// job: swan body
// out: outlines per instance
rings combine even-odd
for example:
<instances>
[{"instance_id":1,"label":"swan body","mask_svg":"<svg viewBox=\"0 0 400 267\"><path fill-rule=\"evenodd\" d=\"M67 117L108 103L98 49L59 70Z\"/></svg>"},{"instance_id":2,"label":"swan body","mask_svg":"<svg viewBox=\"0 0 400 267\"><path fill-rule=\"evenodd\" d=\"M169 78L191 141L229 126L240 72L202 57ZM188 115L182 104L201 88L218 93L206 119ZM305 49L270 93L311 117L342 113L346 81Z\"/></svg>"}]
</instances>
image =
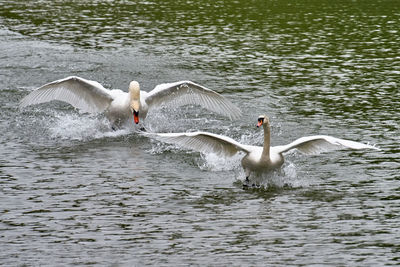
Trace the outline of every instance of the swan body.
<instances>
[{"instance_id":1,"label":"swan body","mask_svg":"<svg viewBox=\"0 0 400 267\"><path fill-rule=\"evenodd\" d=\"M153 134L156 139L169 143L180 145L184 147L206 153L212 152L224 156L232 156L241 151L246 154L242 159L241 164L245 171L247 182L251 173L264 173L279 168L284 162L284 158L283 154L293 149L296 149L305 154L316 154L335 149L347 148L352 149L379 149L374 146L353 141L322 135L302 137L286 145L276 146L270 147L270 123L267 115L259 116L257 127L263 126L264 132L264 146L260 146L244 145L226 136L205 132L179 133L157 133Z\"/></svg>"},{"instance_id":2,"label":"swan body","mask_svg":"<svg viewBox=\"0 0 400 267\"><path fill-rule=\"evenodd\" d=\"M83 112L94 113L98 113L105 112L106 117L109 119L113 127L119 127L133 116L135 124L146 118L149 109L168 103L176 105L195 104L233 119L237 118L241 115L241 111L227 99L214 91L190 81L182 81L171 83L161 84L157 86L150 92L142 91L138 82L132 81L129 86L129 91L125 92L119 89L107 90L100 83L75 76L71 76L66 78L54 81L44 85L33 91L22 99L19 106L22 108L31 105L57 100L66 102Z\"/></svg>"}]
</instances>

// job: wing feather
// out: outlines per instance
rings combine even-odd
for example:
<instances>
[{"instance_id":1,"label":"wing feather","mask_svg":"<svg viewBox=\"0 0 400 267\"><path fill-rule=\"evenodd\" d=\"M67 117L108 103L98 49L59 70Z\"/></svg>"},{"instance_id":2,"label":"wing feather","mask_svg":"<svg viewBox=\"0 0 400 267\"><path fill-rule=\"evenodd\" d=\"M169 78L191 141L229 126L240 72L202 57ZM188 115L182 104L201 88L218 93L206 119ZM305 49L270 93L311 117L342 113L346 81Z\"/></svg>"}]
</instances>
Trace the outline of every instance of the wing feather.
<instances>
[{"instance_id":1,"label":"wing feather","mask_svg":"<svg viewBox=\"0 0 400 267\"><path fill-rule=\"evenodd\" d=\"M88 80L75 76L71 76L66 78L54 81L43 86L33 91L22 99L19 106L22 108L30 105L43 103L55 100L63 101L68 103L84 112L95 113L104 111L109 105L113 99L108 90L104 88L101 84L95 81Z\"/></svg>"},{"instance_id":2,"label":"wing feather","mask_svg":"<svg viewBox=\"0 0 400 267\"><path fill-rule=\"evenodd\" d=\"M241 110L220 94L205 87L189 81L178 81L180 82L161 84L155 87L147 96L146 101L149 107L159 106L167 102L173 105L185 105L190 104L199 105L207 109L228 117L232 120L241 117Z\"/></svg>"},{"instance_id":3,"label":"wing feather","mask_svg":"<svg viewBox=\"0 0 400 267\"><path fill-rule=\"evenodd\" d=\"M351 149L371 149L380 150L375 146L371 145L353 141L322 135L312 136L302 137L287 145L279 146L275 147L278 153L283 153L288 151L292 149L296 149L305 154L318 154L323 152L327 152L333 150L348 148Z\"/></svg>"},{"instance_id":4,"label":"wing feather","mask_svg":"<svg viewBox=\"0 0 400 267\"><path fill-rule=\"evenodd\" d=\"M232 156L241 151L248 153L250 153L247 147L232 139L228 137L210 133L204 132L192 132L190 133L158 133L150 134L156 139L168 143L174 144L190 149L198 151L204 153L210 153L212 152L224 156Z\"/></svg>"}]
</instances>

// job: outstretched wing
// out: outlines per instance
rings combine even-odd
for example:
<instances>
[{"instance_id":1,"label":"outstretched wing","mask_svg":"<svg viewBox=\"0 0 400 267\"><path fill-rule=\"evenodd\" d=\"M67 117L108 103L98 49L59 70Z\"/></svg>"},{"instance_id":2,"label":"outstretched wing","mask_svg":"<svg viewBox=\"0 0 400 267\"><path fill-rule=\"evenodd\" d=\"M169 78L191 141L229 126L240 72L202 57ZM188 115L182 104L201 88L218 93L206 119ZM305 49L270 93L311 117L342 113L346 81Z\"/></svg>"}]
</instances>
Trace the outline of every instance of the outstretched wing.
<instances>
[{"instance_id":1,"label":"outstretched wing","mask_svg":"<svg viewBox=\"0 0 400 267\"><path fill-rule=\"evenodd\" d=\"M194 104L199 105L207 109L228 117L232 120L240 117L241 113L240 109L237 107L224 97L216 92L190 81L178 81L180 82L161 84L155 87L152 91L148 93L146 100L147 104L151 107L158 106L166 102L170 102L172 104L179 105Z\"/></svg>"},{"instance_id":2,"label":"outstretched wing","mask_svg":"<svg viewBox=\"0 0 400 267\"><path fill-rule=\"evenodd\" d=\"M371 149L380 150L377 147L370 145L348 140L336 138L329 136L320 135L314 136L302 137L287 145L273 147L279 153L287 152L292 149L297 149L301 152L305 154L318 154L320 153L338 149L342 149L346 148L353 149Z\"/></svg>"},{"instance_id":3,"label":"outstretched wing","mask_svg":"<svg viewBox=\"0 0 400 267\"><path fill-rule=\"evenodd\" d=\"M193 132L189 133L159 133L149 134L158 140L163 142L175 144L190 149L205 153L214 153L225 156L232 156L241 151L248 153L250 153L246 145L243 145L236 141L228 137L210 133L204 132Z\"/></svg>"},{"instance_id":4,"label":"outstretched wing","mask_svg":"<svg viewBox=\"0 0 400 267\"><path fill-rule=\"evenodd\" d=\"M81 110L84 112L95 113L104 111L109 105L113 99L108 90L104 88L101 84L95 81L88 80L75 76L71 76L66 78L54 81L43 86L33 91L22 99L19 106L22 108L30 105L48 102L54 100L64 101Z\"/></svg>"}]
</instances>

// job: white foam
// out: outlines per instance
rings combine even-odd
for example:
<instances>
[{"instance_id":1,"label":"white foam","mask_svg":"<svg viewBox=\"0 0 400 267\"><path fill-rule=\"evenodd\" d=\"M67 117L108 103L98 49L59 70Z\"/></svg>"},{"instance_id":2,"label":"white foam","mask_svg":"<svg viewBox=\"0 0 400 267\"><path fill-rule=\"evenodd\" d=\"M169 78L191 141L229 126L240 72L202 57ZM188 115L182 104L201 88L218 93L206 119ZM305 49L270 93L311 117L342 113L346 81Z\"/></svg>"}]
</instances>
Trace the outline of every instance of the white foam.
<instances>
[{"instance_id":1,"label":"white foam","mask_svg":"<svg viewBox=\"0 0 400 267\"><path fill-rule=\"evenodd\" d=\"M91 116L83 116L79 114L62 114L58 113L54 115L57 119L48 126L50 131L51 137L61 139L76 140L80 140L97 139L105 137L115 137L129 134L131 132L130 129L121 129L116 131L112 131L109 123L107 119L103 118L99 118Z\"/></svg>"},{"instance_id":2,"label":"white foam","mask_svg":"<svg viewBox=\"0 0 400 267\"><path fill-rule=\"evenodd\" d=\"M307 186L308 182L298 176L296 166L292 162L286 161L281 168L271 172L260 174L255 174L253 173L250 177L250 185L253 185L258 188L262 188L266 189L271 188L301 188Z\"/></svg>"},{"instance_id":3,"label":"white foam","mask_svg":"<svg viewBox=\"0 0 400 267\"><path fill-rule=\"evenodd\" d=\"M232 157L222 157L216 154L212 153L209 154L201 154L201 161L198 165L201 170L217 171L230 171L235 169L239 167L240 165L241 159L244 155L240 153Z\"/></svg>"},{"instance_id":4,"label":"white foam","mask_svg":"<svg viewBox=\"0 0 400 267\"><path fill-rule=\"evenodd\" d=\"M299 188L307 186L308 184L307 180L299 178L295 164L287 160L281 168L271 172L259 174L252 173L250 177L250 183L263 188L275 187L280 188L286 187L293 188ZM236 179L244 182L245 178L245 174L240 162L244 154L239 153L233 157L228 157L228 158L219 156L213 153L209 154L202 154L198 164L199 168L203 170L216 172L223 171L233 171Z\"/></svg>"}]
</instances>

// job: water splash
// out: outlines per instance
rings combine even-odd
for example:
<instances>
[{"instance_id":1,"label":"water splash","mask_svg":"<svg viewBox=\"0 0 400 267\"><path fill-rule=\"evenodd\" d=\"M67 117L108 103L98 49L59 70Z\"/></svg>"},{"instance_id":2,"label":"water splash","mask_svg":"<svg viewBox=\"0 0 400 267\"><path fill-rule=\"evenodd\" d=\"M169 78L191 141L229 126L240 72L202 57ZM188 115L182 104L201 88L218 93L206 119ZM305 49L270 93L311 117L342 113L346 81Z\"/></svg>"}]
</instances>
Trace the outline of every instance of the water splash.
<instances>
[{"instance_id":1,"label":"water splash","mask_svg":"<svg viewBox=\"0 0 400 267\"><path fill-rule=\"evenodd\" d=\"M237 169L240 165L241 157L242 159L243 155L238 154L232 157L222 157L214 153L209 153L211 154L201 154L201 158L198 164L198 165L201 170L216 171L229 171Z\"/></svg>"},{"instance_id":2,"label":"water splash","mask_svg":"<svg viewBox=\"0 0 400 267\"><path fill-rule=\"evenodd\" d=\"M51 138L67 140L85 140L98 139L106 137L116 137L126 135L130 133L131 129L127 128L123 128L115 131L111 130L110 124L106 118L99 118L91 116L82 116L79 114L65 114L55 113L56 120L50 123L49 127L50 133Z\"/></svg>"},{"instance_id":3,"label":"water splash","mask_svg":"<svg viewBox=\"0 0 400 267\"><path fill-rule=\"evenodd\" d=\"M304 179L298 176L296 165L292 162L288 161L279 169L269 173L257 174L253 173L250 177L250 184L257 188L265 189L274 188L300 188L308 186L309 183ZM202 154L198 163L199 168L202 170L217 172L222 171L233 171L235 178L238 182L244 183L245 177L245 173L241 166L241 160L244 155L238 154L230 158L221 157L213 153L208 154Z\"/></svg>"},{"instance_id":4,"label":"water splash","mask_svg":"<svg viewBox=\"0 0 400 267\"><path fill-rule=\"evenodd\" d=\"M265 190L290 188L290 189L297 188L302 188L307 186L308 182L298 176L296 166L290 162L286 162L282 167L282 168L271 172L259 174L252 173L249 179L250 183L248 184L250 189ZM241 185L245 184L245 173L241 168L240 171L236 171L235 175L237 184L241 186Z\"/></svg>"},{"instance_id":5,"label":"water splash","mask_svg":"<svg viewBox=\"0 0 400 267\"><path fill-rule=\"evenodd\" d=\"M147 152L151 154L161 154L168 151L178 151L179 149L178 147L172 144L164 143L154 140L150 138L151 139L149 139L152 145L150 149Z\"/></svg>"},{"instance_id":6,"label":"water splash","mask_svg":"<svg viewBox=\"0 0 400 267\"><path fill-rule=\"evenodd\" d=\"M295 164L291 162L287 161L281 168L272 172L265 173L261 174L252 174L250 177L250 183L252 187L269 190L271 188L302 188L308 186L308 182L300 177L297 172L297 168Z\"/></svg>"}]
</instances>

